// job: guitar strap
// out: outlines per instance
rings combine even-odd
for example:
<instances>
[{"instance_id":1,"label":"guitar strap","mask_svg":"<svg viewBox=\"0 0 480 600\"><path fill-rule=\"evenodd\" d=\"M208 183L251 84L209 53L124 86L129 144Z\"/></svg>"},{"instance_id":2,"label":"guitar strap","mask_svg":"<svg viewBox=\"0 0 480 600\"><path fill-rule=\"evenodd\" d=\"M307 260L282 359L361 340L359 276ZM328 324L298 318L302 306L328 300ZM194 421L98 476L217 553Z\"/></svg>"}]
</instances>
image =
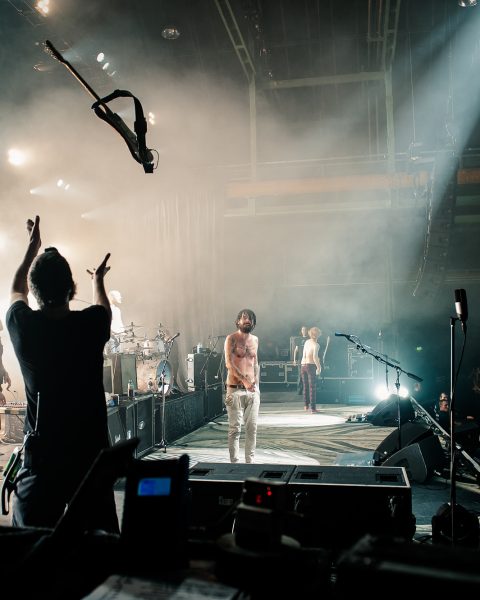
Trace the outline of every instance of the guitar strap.
<instances>
[{"instance_id":1,"label":"guitar strap","mask_svg":"<svg viewBox=\"0 0 480 600\"><path fill-rule=\"evenodd\" d=\"M153 155L146 145L146 140L147 124L141 103L130 91L117 89L110 94L96 101L91 107L99 118L103 120L113 127L125 140L133 158L138 162L142 164L146 173L153 173ZM130 97L133 99L135 108L135 116L134 129L136 137L136 142L135 144L134 135L121 118L117 114L105 109L106 104L119 97Z\"/></svg>"},{"instance_id":2,"label":"guitar strap","mask_svg":"<svg viewBox=\"0 0 480 600\"><path fill-rule=\"evenodd\" d=\"M44 49L50 56L64 65L67 69L80 83L84 88L95 100L92 108L97 116L112 126L122 137L126 143L133 158L143 166L145 173L153 173L154 168L153 155L150 149L146 148L146 139L147 125L144 115L142 106L139 100L128 91L124 90L116 90L104 98L100 98L90 85L86 81L66 59L62 55L48 39L44 43ZM111 111L111 109L106 104L117 97L129 97L133 98L135 106L135 123L134 125L135 133L132 132L119 115Z\"/></svg>"}]
</instances>

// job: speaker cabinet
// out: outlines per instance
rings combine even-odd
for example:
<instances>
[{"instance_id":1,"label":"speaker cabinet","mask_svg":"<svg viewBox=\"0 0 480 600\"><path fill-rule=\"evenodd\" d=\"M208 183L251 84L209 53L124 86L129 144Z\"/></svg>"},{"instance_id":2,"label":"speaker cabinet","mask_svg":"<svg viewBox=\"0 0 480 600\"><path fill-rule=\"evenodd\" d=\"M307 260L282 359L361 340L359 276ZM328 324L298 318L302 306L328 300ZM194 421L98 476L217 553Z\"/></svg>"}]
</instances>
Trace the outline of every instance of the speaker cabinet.
<instances>
[{"instance_id":1,"label":"speaker cabinet","mask_svg":"<svg viewBox=\"0 0 480 600\"><path fill-rule=\"evenodd\" d=\"M132 380L135 389L137 386L136 357L134 354L119 354L112 354L109 358L104 358L103 379L105 392L122 395L128 393L128 381Z\"/></svg>"},{"instance_id":2,"label":"speaker cabinet","mask_svg":"<svg viewBox=\"0 0 480 600\"><path fill-rule=\"evenodd\" d=\"M294 530L284 532L300 541L303 546L328 547L337 550L347 547L367 533L380 533L386 535L393 535L411 539L415 531L415 522L412 512L412 502L411 487L404 468L333 466L297 466L288 483L287 488L290 500L290 509L303 516L302 520L292 523Z\"/></svg>"},{"instance_id":3,"label":"speaker cabinet","mask_svg":"<svg viewBox=\"0 0 480 600\"><path fill-rule=\"evenodd\" d=\"M153 393L143 396L138 396L135 400L135 427L136 435L140 440L137 448L136 457L139 458L151 450L154 445L154 414L155 402Z\"/></svg>"},{"instance_id":4,"label":"speaker cabinet","mask_svg":"<svg viewBox=\"0 0 480 600\"><path fill-rule=\"evenodd\" d=\"M287 482L295 469L294 465L247 464L243 463L204 463L200 462L190 469L189 476L189 483L191 494L191 521L193 537L206 537L210 539L215 539L222 534L231 532L234 519L235 509L241 498L245 479L251 477L274 481Z\"/></svg>"},{"instance_id":5,"label":"speaker cabinet","mask_svg":"<svg viewBox=\"0 0 480 600\"><path fill-rule=\"evenodd\" d=\"M222 383L225 379L226 375L222 352L213 352L211 353L195 353L187 355L187 379L188 391L202 390L205 389L205 380L208 386Z\"/></svg>"},{"instance_id":6,"label":"speaker cabinet","mask_svg":"<svg viewBox=\"0 0 480 600\"><path fill-rule=\"evenodd\" d=\"M404 467L408 475L409 479L418 483L423 483L433 475L435 469L442 469L447 463L445 453L442 448L438 437L433 434L418 442L404 447L392 455L383 462L383 466Z\"/></svg>"},{"instance_id":7,"label":"speaker cabinet","mask_svg":"<svg viewBox=\"0 0 480 600\"><path fill-rule=\"evenodd\" d=\"M120 414L118 408L118 407L107 408L108 429L110 444L111 447L126 439L125 436L125 432Z\"/></svg>"},{"instance_id":8,"label":"speaker cabinet","mask_svg":"<svg viewBox=\"0 0 480 600\"><path fill-rule=\"evenodd\" d=\"M136 410L134 401L120 401L118 409L124 430L125 430L125 436L127 440L132 438L136 436L136 415L135 417Z\"/></svg>"}]
</instances>

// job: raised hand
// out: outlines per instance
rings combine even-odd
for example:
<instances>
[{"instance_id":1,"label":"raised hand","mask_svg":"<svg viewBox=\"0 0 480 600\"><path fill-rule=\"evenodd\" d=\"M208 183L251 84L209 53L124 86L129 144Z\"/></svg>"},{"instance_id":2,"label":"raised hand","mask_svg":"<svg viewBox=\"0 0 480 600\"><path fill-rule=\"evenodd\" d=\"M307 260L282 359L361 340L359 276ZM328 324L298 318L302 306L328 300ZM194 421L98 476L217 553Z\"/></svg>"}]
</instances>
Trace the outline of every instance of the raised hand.
<instances>
[{"instance_id":1,"label":"raised hand","mask_svg":"<svg viewBox=\"0 0 480 600\"><path fill-rule=\"evenodd\" d=\"M30 219L27 220L27 231L30 238L29 243L31 250L37 254L41 246L40 225L40 217L37 215L34 222Z\"/></svg>"},{"instance_id":2,"label":"raised hand","mask_svg":"<svg viewBox=\"0 0 480 600\"><path fill-rule=\"evenodd\" d=\"M108 253L107 254L103 260L98 267L91 270L87 269L87 273L89 273L93 279L94 277L98 279L100 278L103 279L110 269L110 266L107 266L107 263L111 255L112 254Z\"/></svg>"}]
</instances>

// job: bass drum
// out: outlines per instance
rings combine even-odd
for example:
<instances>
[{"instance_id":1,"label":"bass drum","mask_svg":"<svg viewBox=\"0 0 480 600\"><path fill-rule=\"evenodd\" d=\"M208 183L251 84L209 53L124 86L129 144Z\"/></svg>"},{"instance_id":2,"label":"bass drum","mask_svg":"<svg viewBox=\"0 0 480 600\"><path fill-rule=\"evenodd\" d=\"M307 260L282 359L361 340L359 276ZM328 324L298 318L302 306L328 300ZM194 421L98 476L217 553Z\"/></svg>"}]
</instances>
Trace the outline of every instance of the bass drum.
<instances>
[{"instance_id":1,"label":"bass drum","mask_svg":"<svg viewBox=\"0 0 480 600\"><path fill-rule=\"evenodd\" d=\"M155 392L169 394L173 386L173 373L171 365L168 360L161 360L153 359L145 359L141 361L137 361L137 389L141 392Z\"/></svg>"}]
</instances>

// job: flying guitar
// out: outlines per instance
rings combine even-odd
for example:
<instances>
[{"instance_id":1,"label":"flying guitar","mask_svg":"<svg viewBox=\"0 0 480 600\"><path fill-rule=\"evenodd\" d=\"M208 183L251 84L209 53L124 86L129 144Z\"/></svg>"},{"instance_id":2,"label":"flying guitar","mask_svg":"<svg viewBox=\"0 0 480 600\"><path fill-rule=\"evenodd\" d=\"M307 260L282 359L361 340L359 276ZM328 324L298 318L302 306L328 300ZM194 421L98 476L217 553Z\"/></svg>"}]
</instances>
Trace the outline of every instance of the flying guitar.
<instances>
[{"instance_id":1,"label":"flying guitar","mask_svg":"<svg viewBox=\"0 0 480 600\"><path fill-rule=\"evenodd\" d=\"M145 173L153 173L154 165L152 151L146 147L146 141L147 123L144 117L142 106L139 100L130 92L126 90L116 90L102 99L53 45L48 39L44 43L45 52L64 65L67 69L80 83L84 88L95 100L92 108L97 116L113 127L122 137L126 143L133 158L143 166ZM135 107L135 120L134 127L135 133L131 131L119 115L113 112L107 105L111 100L120 97L132 97Z\"/></svg>"}]
</instances>

